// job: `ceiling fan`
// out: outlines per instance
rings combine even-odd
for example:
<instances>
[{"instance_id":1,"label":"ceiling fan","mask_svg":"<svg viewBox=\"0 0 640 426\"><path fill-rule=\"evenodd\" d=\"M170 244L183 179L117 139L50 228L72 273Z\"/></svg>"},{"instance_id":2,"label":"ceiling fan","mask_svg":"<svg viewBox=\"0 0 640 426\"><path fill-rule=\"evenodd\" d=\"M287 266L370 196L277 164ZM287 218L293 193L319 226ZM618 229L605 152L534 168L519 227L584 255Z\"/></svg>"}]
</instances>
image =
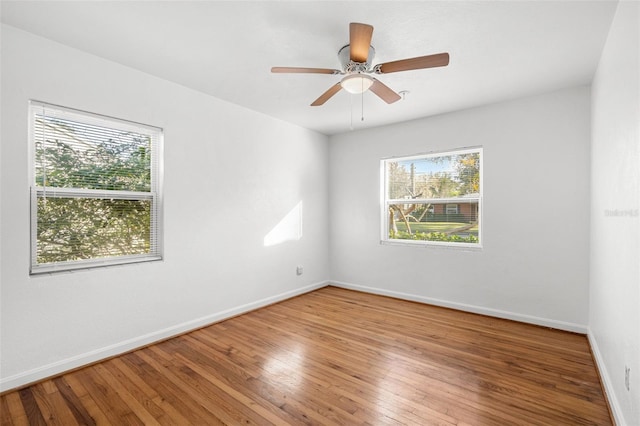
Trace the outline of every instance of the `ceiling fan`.
<instances>
[{"instance_id":1,"label":"ceiling fan","mask_svg":"<svg viewBox=\"0 0 640 426\"><path fill-rule=\"evenodd\" d=\"M370 90L376 95L389 104L401 99L400 95L371 75L372 74L387 74L396 72L444 66L449 64L449 53L442 53L400 60L378 64L372 67L371 63L375 54L375 50L371 44L373 26L361 23L350 23L349 29L350 35L349 44L341 48L337 54L342 65L342 70L319 68L289 67L275 67L271 68L271 73L300 73L323 74L344 75L341 81L332 86L312 103L311 106L319 106L323 104L342 89L355 94Z\"/></svg>"}]
</instances>

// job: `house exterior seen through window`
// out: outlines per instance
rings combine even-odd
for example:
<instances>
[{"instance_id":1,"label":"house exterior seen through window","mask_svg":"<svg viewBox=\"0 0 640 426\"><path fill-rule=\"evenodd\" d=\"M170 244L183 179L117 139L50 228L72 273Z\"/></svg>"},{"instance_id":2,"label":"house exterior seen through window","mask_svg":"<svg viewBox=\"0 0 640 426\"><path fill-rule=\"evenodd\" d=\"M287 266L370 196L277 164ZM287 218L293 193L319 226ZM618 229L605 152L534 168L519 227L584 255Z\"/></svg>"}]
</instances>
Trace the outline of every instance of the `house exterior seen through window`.
<instances>
[{"instance_id":1,"label":"house exterior seen through window","mask_svg":"<svg viewBox=\"0 0 640 426\"><path fill-rule=\"evenodd\" d=\"M386 242L426 245L442 245L462 247L480 247L481 240L482 164L482 147L381 160L382 186L383 199L381 215L382 243Z\"/></svg>"},{"instance_id":2,"label":"house exterior seen through window","mask_svg":"<svg viewBox=\"0 0 640 426\"><path fill-rule=\"evenodd\" d=\"M160 168L162 148L162 130L158 128L33 101L30 105L31 185L31 274L162 259L161 231L161 183Z\"/></svg>"}]
</instances>

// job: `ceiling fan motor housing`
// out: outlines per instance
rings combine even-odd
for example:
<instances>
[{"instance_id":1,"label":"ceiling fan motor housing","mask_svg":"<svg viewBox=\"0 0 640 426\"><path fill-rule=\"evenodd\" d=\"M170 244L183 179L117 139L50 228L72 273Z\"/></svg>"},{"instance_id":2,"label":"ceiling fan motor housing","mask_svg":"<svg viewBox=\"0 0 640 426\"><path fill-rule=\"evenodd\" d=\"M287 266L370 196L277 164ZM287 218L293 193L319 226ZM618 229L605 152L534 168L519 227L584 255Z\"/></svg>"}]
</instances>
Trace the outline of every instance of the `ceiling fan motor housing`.
<instances>
[{"instance_id":1,"label":"ceiling fan motor housing","mask_svg":"<svg viewBox=\"0 0 640 426\"><path fill-rule=\"evenodd\" d=\"M365 73L370 72L372 62L375 55L375 50L373 46L369 47L368 57L366 62L355 62L350 59L350 46L351 45L347 44L339 50L338 55L339 60L342 66L343 71L348 74L357 73Z\"/></svg>"}]
</instances>

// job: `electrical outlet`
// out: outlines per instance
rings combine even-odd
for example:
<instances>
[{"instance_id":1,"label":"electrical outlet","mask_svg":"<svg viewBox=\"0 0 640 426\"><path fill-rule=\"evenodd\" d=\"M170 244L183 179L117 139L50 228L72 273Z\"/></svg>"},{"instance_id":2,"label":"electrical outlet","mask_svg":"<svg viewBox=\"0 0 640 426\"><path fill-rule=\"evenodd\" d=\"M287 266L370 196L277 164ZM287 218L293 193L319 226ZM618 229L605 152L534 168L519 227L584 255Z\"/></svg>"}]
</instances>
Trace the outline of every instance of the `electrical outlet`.
<instances>
[{"instance_id":1,"label":"electrical outlet","mask_svg":"<svg viewBox=\"0 0 640 426\"><path fill-rule=\"evenodd\" d=\"M630 367L629 367L625 365L625 386L628 392L630 389Z\"/></svg>"},{"instance_id":2,"label":"electrical outlet","mask_svg":"<svg viewBox=\"0 0 640 426\"><path fill-rule=\"evenodd\" d=\"M296 270L296 274L299 276L303 274L303 266L297 266Z\"/></svg>"}]
</instances>

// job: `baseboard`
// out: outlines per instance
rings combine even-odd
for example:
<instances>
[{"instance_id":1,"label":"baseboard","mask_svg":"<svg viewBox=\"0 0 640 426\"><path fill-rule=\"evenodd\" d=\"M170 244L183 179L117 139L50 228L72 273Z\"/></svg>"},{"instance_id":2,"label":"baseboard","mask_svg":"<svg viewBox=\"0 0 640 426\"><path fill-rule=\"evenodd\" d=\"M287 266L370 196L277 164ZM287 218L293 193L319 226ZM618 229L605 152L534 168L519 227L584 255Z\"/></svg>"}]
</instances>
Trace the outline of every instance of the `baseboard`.
<instances>
[{"instance_id":1,"label":"baseboard","mask_svg":"<svg viewBox=\"0 0 640 426\"><path fill-rule=\"evenodd\" d=\"M510 312L488 308L480 306L454 302L422 296L355 284L337 281L330 281L330 285L338 287L376 294L443 307L505 319L527 323L583 334L587 334L588 329L586 325L577 324Z\"/></svg>"},{"instance_id":2,"label":"baseboard","mask_svg":"<svg viewBox=\"0 0 640 426\"><path fill-rule=\"evenodd\" d=\"M604 390L611 414L616 425L623 425L625 424L621 408L616 397L611 379L598 346L596 339L589 328L587 334L588 340L591 348L592 354L596 364Z\"/></svg>"},{"instance_id":3,"label":"baseboard","mask_svg":"<svg viewBox=\"0 0 640 426\"><path fill-rule=\"evenodd\" d=\"M327 286L329 282L323 281L276 295L220 312L199 318L157 331L98 349L4 378L0 379L0 393L20 388L66 372L110 358L146 346L150 344L168 339L226 319L282 301Z\"/></svg>"}]
</instances>

